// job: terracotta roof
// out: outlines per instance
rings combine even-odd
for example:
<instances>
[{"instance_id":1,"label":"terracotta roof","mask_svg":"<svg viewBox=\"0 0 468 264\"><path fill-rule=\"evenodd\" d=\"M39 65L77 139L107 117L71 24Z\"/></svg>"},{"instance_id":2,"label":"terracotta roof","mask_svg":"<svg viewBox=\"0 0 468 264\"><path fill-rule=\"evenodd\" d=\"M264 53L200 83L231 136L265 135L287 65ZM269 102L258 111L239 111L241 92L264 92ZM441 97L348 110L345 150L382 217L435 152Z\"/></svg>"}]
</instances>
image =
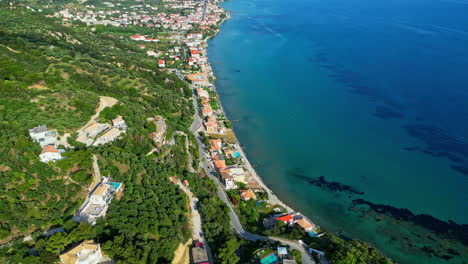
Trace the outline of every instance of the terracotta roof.
<instances>
[{"instance_id":1,"label":"terracotta roof","mask_svg":"<svg viewBox=\"0 0 468 264\"><path fill-rule=\"evenodd\" d=\"M221 169L226 167L226 164L224 160L215 160L214 162L215 166L217 169Z\"/></svg>"},{"instance_id":2,"label":"terracotta roof","mask_svg":"<svg viewBox=\"0 0 468 264\"><path fill-rule=\"evenodd\" d=\"M246 190L244 190L240 191L241 195L244 200L248 200L252 198L256 198L256 196L254 192L250 189Z\"/></svg>"},{"instance_id":3,"label":"terracotta roof","mask_svg":"<svg viewBox=\"0 0 468 264\"><path fill-rule=\"evenodd\" d=\"M48 152L55 153L59 153L59 150L56 149L55 146L49 145L51 146L47 146L42 149L42 153Z\"/></svg>"},{"instance_id":4,"label":"terracotta roof","mask_svg":"<svg viewBox=\"0 0 468 264\"><path fill-rule=\"evenodd\" d=\"M220 149L220 146L222 142L221 139L213 139L209 140L209 141L211 149L209 150L215 150Z\"/></svg>"},{"instance_id":5,"label":"terracotta roof","mask_svg":"<svg viewBox=\"0 0 468 264\"><path fill-rule=\"evenodd\" d=\"M293 220L293 217L289 214L285 214L287 215L284 215L280 217L276 217L276 221L277 220L285 222L289 222Z\"/></svg>"},{"instance_id":6,"label":"terracotta roof","mask_svg":"<svg viewBox=\"0 0 468 264\"><path fill-rule=\"evenodd\" d=\"M203 113L212 113L213 111L214 110L210 107L212 106L204 106L202 110Z\"/></svg>"},{"instance_id":7,"label":"terracotta roof","mask_svg":"<svg viewBox=\"0 0 468 264\"><path fill-rule=\"evenodd\" d=\"M110 185L109 184L106 184L99 186L93 193L92 195L101 195L108 189Z\"/></svg>"}]
</instances>

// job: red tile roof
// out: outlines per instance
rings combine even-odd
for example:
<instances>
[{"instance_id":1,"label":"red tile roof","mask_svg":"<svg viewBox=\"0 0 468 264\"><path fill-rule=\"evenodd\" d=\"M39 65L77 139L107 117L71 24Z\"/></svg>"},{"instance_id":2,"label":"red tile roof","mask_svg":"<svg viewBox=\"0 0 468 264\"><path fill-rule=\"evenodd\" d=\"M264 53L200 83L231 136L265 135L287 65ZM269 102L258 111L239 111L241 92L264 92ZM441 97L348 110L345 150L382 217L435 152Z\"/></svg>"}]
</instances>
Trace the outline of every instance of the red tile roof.
<instances>
[{"instance_id":1,"label":"red tile roof","mask_svg":"<svg viewBox=\"0 0 468 264\"><path fill-rule=\"evenodd\" d=\"M285 222L289 222L293 220L293 218L290 214L286 214L286 215L280 217L276 217L276 221L277 220Z\"/></svg>"}]
</instances>

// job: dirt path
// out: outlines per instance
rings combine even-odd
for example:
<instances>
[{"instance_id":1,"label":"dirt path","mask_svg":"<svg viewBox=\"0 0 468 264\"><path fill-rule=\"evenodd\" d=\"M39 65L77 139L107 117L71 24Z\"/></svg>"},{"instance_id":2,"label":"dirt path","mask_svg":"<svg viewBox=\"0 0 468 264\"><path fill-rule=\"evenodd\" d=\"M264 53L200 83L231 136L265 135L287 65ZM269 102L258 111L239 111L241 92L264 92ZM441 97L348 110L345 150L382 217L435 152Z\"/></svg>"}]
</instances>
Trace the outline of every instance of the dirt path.
<instances>
[{"instance_id":1,"label":"dirt path","mask_svg":"<svg viewBox=\"0 0 468 264\"><path fill-rule=\"evenodd\" d=\"M184 244L180 244L174 253L174 258L171 263L172 264L189 264L190 260L190 246L192 242L192 239L190 239Z\"/></svg>"},{"instance_id":2,"label":"dirt path","mask_svg":"<svg viewBox=\"0 0 468 264\"><path fill-rule=\"evenodd\" d=\"M92 124L96 122L95 120L99 115L101 111L107 107L111 107L118 103L118 100L114 98L105 96L100 96L99 98L100 100L98 108L97 107L96 112L85 125L78 129L77 131L79 134L83 132L84 128L85 128Z\"/></svg>"}]
</instances>

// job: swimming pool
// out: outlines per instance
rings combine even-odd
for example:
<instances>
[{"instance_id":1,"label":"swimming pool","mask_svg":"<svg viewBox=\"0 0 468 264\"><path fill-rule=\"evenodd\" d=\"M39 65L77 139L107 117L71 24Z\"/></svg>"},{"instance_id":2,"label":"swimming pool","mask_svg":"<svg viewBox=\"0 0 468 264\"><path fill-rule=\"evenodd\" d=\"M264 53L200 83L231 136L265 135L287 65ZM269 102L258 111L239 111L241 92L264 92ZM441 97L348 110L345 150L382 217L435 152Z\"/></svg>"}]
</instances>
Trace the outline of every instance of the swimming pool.
<instances>
[{"instance_id":1,"label":"swimming pool","mask_svg":"<svg viewBox=\"0 0 468 264\"><path fill-rule=\"evenodd\" d=\"M311 231L308 232L311 237L317 237L317 234L315 232Z\"/></svg>"},{"instance_id":2,"label":"swimming pool","mask_svg":"<svg viewBox=\"0 0 468 264\"><path fill-rule=\"evenodd\" d=\"M274 253L272 253L262 259L260 260L261 264L270 264L277 263L279 259Z\"/></svg>"},{"instance_id":3,"label":"swimming pool","mask_svg":"<svg viewBox=\"0 0 468 264\"><path fill-rule=\"evenodd\" d=\"M108 182L107 184L111 185L112 186L114 190L118 190L122 183L118 182Z\"/></svg>"},{"instance_id":4,"label":"swimming pool","mask_svg":"<svg viewBox=\"0 0 468 264\"><path fill-rule=\"evenodd\" d=\"M233 154L235 158L240 158L241 156L239 152L234 152L234 154Z\"/></svg>"}]
</instances>

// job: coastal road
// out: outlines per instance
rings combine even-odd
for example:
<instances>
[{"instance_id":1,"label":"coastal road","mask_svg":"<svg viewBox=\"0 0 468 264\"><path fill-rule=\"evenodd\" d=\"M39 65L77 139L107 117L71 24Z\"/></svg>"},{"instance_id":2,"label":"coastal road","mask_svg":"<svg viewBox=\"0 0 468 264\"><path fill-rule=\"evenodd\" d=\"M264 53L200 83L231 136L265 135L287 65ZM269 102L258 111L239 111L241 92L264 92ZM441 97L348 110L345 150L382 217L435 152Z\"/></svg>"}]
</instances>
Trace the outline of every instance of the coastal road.
<instances>
[{"instance_id":1,"label":"coastal road","mask_svg":"<svg viewBox=\"0 0 468 264\"><path fill-rule=\"evenodd\" d=\"M216 184L218 197L226 204L229 209L230 225L235 231L237 233L245 239L252 241L264 240L277 241L283 244L288 245L293 249L299 250L301 253L301 259L304 264L316 264L313 258L305 247L296 241L273 237L267 237L258 235L245 231L238 216L234 210L224 189L221 183L217 177L215 171L211 165L209 158L211 158L204 149L204 145L200 136L196 133L200 128L202 120L200 117L198 109L198 103L195 94L192 98L195 111L194 120L189 130L193 133L197 141L199 149L200 159L201 159L200 166L204 169L206 173ZM256 174L254 174L268 193L270 202L281 205L289 211L293 210L281 202L261 181ZM255 172L248 161L246 162L253 173ZM246 157L242 150L242 156Z\"/></svg>"},{"instance_id":2,"label":"coastal road","mask_svg":"<svg viewBox=\"0 0 468 264\"><path fill-rule=\"evenodd\" d=\"M200 163L205 170L207 174L215 183L217 187L218 191L218 195L221 200L227 205L229 209L230 223L231 227L241 236L245 239L251 241L266 240L273 241L277 241L283 244L288 245L293 249L299 250L301 253L302 262L305 264L316 264L313 258L305 247L296 241L289 240L275 237L267 237L258 235L245 231L242 225L238 216L235 212L223 187L221 183L216 176L216 174L208 159L209 155L205 152L203 148L203 144L200 138L196 135L197 141L199 145L200 157L204 158L205 161Z\"/></svg>"}]
</instances>

